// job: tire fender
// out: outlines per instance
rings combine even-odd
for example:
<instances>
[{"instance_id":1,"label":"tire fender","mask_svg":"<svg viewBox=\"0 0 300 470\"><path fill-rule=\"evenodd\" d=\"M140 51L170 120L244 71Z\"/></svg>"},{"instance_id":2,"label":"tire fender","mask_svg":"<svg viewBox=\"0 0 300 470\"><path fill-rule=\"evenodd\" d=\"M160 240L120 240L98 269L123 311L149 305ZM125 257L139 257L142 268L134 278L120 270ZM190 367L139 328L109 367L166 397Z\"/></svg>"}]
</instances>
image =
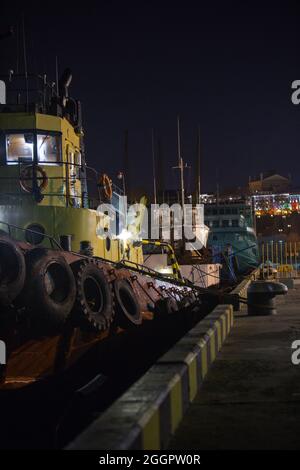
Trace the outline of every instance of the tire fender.
<instances>
[{"instance_id":1,"label":"tire fender","mask_svg":"<svg viewBox=\"0 0 300 470\"><path fill-rule=\"evenodd\" d=\"M24 288L18 299L19 305L23 303L29 313L30 318L34 321L34 324L44 331L61 329L69 315L75 302L76 290L74 277L71 269L63 256L58 252L41 248L35 248L27 252L25 259L26 263L27 273Z\"/></svg>"},{"instance_id":2,"label":"tire fender","mask_svg":"<svg viewBox=\"0 0 300 470\"><path fill-rule=\"evenodd\" d=\"M0 240L0 305L9 305L13 302L23 289L25 281L26 269L24 256L21 250L15 242L7 237L1 235Z\"/></svg>"},{"instance_id":3,"label":"tire fender","mask_svg":"<svg viewBox=\"0 0 300 470\"><path fill-rule=\"evenodd\" d=\"M71 266L75 278L77 291L76 296L76 301L73 310L74 320L83 326L88 326L97 331L104 331L108 329L113 320L114 315L113 298L111 286L106 277L104 272L97 263L84 260L73 262Z\"/></svg>"},{"instance_id":4,"label":"tire fender","mask_svg":"<svg viewBox=\"0 0 300 470\"><path fill-rule=\"evenodd\" d=\"M178 305L175 299L170 297L166 297L168 298L163 298L158 300L156 303L155 308L155 312L159 315L168 315L176 312L179 310Z\"/></svg>"},{"instance_id":5,"label":"tire fender","mask_svg":"<svg viewBox=\"0 0 300 470\"><path fill-rule=\"evenodd\" d=\"M116 279L114 283L115 308L116 310L116 321L120 327L124 328L128 328L140 325L142 321L141 309L138 301L133 289L128 281L124 279Z\"/></svg>"}]
</instances>

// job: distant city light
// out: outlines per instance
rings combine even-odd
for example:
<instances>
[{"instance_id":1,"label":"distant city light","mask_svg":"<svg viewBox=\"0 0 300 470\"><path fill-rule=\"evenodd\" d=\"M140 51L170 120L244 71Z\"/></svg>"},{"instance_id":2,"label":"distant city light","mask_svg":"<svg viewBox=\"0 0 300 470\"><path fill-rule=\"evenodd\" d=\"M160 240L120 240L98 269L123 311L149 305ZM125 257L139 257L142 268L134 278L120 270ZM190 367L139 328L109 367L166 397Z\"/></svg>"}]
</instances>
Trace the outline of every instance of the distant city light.
<instances>
[{"instance_id":1,"label":"distant city light","mask_svg":"<svg viewBox=\"0 0 300 470\"><path fill-rule=\"evenodd\" d=\"M272 217L277 216L281 216L284 218L289 215L293 213L300 213L300 194L269 194L265 195L259 195L253 196L254 209L256 216L268 215Z\"/></svg>"}]
</instances>

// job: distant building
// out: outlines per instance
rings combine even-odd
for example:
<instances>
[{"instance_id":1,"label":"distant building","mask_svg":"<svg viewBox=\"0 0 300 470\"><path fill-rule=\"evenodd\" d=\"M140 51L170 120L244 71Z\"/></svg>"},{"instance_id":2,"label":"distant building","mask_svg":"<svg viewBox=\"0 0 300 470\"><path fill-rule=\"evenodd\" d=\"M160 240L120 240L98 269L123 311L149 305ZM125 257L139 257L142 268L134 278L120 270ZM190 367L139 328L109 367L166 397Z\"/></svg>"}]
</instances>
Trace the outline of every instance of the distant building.
<instances>
[{"instance_id":1,"label":"distant building","mask_svg":"<svg viewBox=\"0 0 300 470\"><path fill-rule=\"evenodd\" d=\"M270 172L266 173L261 173L259 177L255 177L254 179L249 178L249 190L251 194L262 193L279 193L288 192L291 186L291 182L290 178L281 175L275 172Z\"/></svg>"}]
</instances>

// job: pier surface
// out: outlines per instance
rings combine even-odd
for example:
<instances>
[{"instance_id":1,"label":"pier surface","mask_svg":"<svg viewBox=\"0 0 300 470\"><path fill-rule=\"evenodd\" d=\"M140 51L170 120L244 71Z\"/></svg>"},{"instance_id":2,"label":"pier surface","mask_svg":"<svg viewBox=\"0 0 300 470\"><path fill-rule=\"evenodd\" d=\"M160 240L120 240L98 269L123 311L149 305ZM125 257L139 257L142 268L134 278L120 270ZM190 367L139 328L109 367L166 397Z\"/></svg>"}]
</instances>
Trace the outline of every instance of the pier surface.
<instances>
[{"instance_id":1,"label":"pier surface","mask_svg":"<svg viewBox=\"0 0 300 470\"><path fill-rule=\"evenodd\" d=\"M293 341L300 340L300 281L295 281L295 289L290 289L287 296L277 298L277 315L258 317L247 317L246 309L236 315L235 324L220 353L209 371L201 389L187 412L169 445L169 449L199 449L300 449L300 366L293 365L291 358Z\"/></svg>"}]
</instances>

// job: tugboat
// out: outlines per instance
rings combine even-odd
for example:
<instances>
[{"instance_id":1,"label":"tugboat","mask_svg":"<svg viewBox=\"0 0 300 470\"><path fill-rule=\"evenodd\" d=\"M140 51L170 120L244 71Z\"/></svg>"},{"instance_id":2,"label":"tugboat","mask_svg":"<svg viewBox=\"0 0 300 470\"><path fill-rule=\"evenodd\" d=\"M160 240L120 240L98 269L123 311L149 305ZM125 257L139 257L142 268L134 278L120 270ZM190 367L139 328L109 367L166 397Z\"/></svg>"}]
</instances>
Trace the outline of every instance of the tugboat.
<instances>
[{"instance_id":1,"label":"tugboat","mask_svg":"<svg viewBox=\"0 0 300 470\"><path fill-rule=\"evenodd\" d=\"M5 342L7 350L7 365L0 367L1 389L19 388L66 368L92 344L102 339L112 331L138 326L145 320L165 312L169 313L198 300L192 289L177 275L163 276L143 266L142 243L139 226L142 214L137 212L135 224L123 227L120 221L127 209L120 202L123 195L107 175L101 175L86 165L84 149L81 104L68 94L73 73L67 68L57 84L49 83L46 76L18 75L11 73L1 79L0 119L0 339ZM113 218L117 228L116 236L111 236L109 227ZM90 184L94 187L95 196L87 190Z\"/></svg>"}]
</instances>

